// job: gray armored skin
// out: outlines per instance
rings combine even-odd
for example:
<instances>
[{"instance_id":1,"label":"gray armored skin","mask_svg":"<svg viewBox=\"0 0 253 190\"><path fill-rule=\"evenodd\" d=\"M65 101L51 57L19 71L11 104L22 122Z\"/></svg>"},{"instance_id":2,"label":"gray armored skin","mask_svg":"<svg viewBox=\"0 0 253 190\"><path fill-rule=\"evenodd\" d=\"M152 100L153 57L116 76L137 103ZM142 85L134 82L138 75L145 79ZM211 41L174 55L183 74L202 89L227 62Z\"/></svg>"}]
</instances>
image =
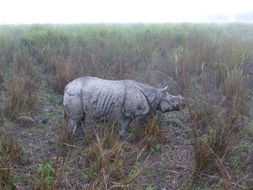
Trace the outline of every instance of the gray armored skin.
<instances>
[{"instance_id":1,"label":"gray armored skin","mask_svg":"<svg viewBox=\"0 0 253 190\"><path fill-rule=\"evenodd\" d=\"M100 121L120 122L121 128L119 135L125 137L128 135L128 127L132 120L138 117L142 117L154 113L158 110L164 113L165 112L178 111L185 107L185 100L180 96L173 96L167 92L167 87L160 89L132 80L107 80L94 77L82 77L74 80L65 86L63 103L67 117L68 117L70 126L73 130L73 135L78 136L83 135L85 130L91 127L92 123Z\"/></svg>"}]
</instances>

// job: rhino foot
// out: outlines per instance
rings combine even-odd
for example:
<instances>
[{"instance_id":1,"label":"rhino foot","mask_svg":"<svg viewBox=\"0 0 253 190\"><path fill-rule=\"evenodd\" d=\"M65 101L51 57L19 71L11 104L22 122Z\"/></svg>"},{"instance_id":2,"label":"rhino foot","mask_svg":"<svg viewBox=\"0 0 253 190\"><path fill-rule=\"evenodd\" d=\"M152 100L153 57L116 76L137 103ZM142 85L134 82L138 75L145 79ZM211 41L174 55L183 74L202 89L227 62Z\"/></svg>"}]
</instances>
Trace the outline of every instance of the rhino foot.
<instances>
[{"instance_id":1,"label":"rhino foot","mask_svg":"<svg viewBox=\"0 0 253 190\"><path fill-rule=\"evenodd\" d=\"M123 138L127 138L125 137L129 136L129 132L126 131L128 130L120 130L119 132L119 136Z\"/></svg>"}]
</instances>

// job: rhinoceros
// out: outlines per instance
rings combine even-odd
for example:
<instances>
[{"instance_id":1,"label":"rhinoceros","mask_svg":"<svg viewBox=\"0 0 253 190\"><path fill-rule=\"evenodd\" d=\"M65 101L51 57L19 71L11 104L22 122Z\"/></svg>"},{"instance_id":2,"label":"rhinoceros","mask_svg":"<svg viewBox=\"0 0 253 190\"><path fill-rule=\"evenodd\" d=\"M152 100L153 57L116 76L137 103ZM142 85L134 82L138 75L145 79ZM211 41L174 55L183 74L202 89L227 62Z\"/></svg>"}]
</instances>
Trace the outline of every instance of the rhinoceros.
<instances>
[{"instance_id":1,"label":"rhinoceros","mask_svg":"<svg viewBox=\"0 0 253 190\"><path fill-rule=\"evenodd\" d=\"M64 92L63 104L65 109L66 116L68 117L70 125L73 130L73 135L79 136L84 134L85 129L89 128L92 123L106 120L112 122L118 122L121 126L121 130L119 131L119 135L124 137L128 136L128 125L136 118L145 116L154 113L158 110L164 112L178 111L185 107L185 101L183 97L179 96L174 96L168 93L167 90L168 86L161 89L157 88L132 80L107 80L94 77L82 77L74 80L66 85Z\"/></svg>"}]
</instances>

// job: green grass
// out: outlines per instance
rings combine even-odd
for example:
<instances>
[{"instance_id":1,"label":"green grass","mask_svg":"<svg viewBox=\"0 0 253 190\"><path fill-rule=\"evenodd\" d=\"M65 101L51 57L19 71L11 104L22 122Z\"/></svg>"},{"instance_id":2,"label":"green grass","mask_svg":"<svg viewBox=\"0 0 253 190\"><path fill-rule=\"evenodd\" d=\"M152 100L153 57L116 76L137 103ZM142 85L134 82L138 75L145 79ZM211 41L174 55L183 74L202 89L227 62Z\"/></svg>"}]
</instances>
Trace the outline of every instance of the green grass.
<instances>
[{"instance_id":1,"label":"green grass","mask_svg":"<svg viewBox=\"0 0 253 190\"><path fill-rule=\"evenodd\" d=\"M55 170L51 164L50 163L47 163L43 164L39 164L37 168L36 167L36 172L38 176L37 182L36 180L35 182L35 189L53 189L53 185L55 178Z\"/></svg>"}]
</instances>

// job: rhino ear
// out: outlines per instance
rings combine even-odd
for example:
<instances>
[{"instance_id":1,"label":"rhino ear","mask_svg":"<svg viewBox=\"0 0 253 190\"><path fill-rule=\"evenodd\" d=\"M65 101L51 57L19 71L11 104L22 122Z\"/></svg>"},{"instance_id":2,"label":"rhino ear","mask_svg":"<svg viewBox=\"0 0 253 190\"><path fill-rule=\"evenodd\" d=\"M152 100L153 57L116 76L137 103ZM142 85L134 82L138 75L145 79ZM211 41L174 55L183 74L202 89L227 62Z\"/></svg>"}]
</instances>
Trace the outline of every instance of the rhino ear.
<instances>
[{"instance_id":1,"label":"rhino ear","mask_svg":"<svg viewBox=\"0 0 253 190\"><path fill-rule=\"evenodd\" d=\"M166 92L168 88L168 86L167 84L164 88L160 89L161 91L162 92Z\"/></svg>"},{"instance_id":2,"label":"rhino ear","mask_svg":"<svg viewBox=\"0 0 253 190\"><path fill-rule=\"evenodd\" d=\"M124 115L128 117L132 117L141 116L148 114L150 110L150 106L146 98L140 90L136 88L128 88L126 92L123 108Z\"/></svg>"}]
</instances>

